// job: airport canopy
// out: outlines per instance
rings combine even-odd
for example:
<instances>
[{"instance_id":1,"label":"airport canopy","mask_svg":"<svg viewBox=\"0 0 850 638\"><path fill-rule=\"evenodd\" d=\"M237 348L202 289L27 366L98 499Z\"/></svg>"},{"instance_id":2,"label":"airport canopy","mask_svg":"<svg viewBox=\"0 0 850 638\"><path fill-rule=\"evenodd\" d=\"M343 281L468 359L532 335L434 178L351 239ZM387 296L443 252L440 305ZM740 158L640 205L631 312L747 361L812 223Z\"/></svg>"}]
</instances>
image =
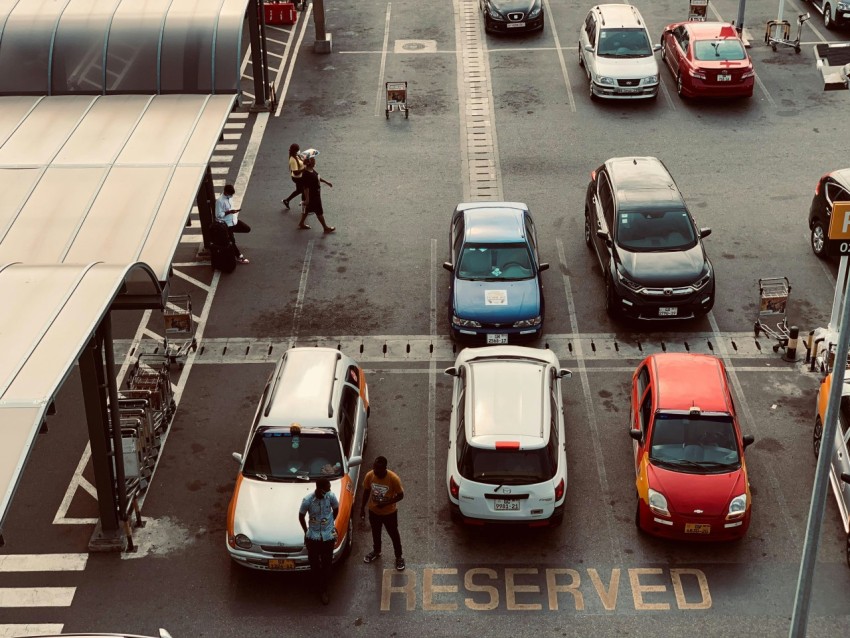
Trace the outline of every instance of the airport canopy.
<instances>
[{"instance_id":1,"label":"airport canopy","mask_svg":"<svg viewBox=\"0 0 850 638\"><path fill-rule=\"evenodd\" d=\"M94 264L30 265L17 263L0 266L0 345L4 354L0 359L0 525L4 519L42 422L55 394L70 372L110 308L125 292L125 280L133 273L139 281L143 280L154 296L160 284L145 264L122 265Z\"/></svg>"},{"instance_id":2,"label":"airport canopy","mask_svg":"<svg viewBox=\"0 0 850 638\"><path fill-rule=\"evenodd\" d=\"M124 265L139 262L147 264L160 282L167 282L173 257L213 153L236 96L174 95L146 96L111 96L0 97L0 188L5 202L0 212L0 264L19 262L38 265L101 262Z\"/></svg>"},{"instance_id":3,"label":"airport canopy","mask_svg":"<svg viewBox=\"0 0 850 638\"><path fill-rule=\"evenodd\" d=\"M234 94L238 91L241 74L241 41L248 0L0 0L0 95L44 95L129 93L146 94L175 93Z\"/></svg>"}]
</instances>

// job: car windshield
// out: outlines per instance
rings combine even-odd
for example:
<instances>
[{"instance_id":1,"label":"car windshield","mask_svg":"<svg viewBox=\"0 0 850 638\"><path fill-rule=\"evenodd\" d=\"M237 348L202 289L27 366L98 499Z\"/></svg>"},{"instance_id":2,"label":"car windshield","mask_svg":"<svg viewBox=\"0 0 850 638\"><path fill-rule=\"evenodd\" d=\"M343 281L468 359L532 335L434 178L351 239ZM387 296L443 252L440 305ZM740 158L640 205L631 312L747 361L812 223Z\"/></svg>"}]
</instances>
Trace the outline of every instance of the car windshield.
<instances>
[{"instance_id":1,"label":"car windshield","mask_svg":"<svg viewBox=\"0 0 850 638\"><path fill-rule=\"evenodd\" d=\"M695 415L659 412L655 416L650 446L650 461L658 465L690 473L707 473L726 472L740 467L740 460L735 429L730 415Z\"/></svg>"},{"instance_id":2,"label":"car windshield","mask_svg":"<svg viewBox=\"0 0 850 638\"><path fill-rule=\"evenodd\" d=\"M604 29L600 32L597 55L605 57L620 58L645 57L653 55L652 47L644 28L616 28L614 29Z\"/></svg>"},{"instance_id":3,"label":"car windshield","mask_svg":"<svg viewBox=\"0 0 850 638\"><path fill-rule=\"evenodd\" d=\"M534 274L531 256L527 245L523 243L508 243L504 244L466 244L463 249L457 271L459 277L463 279L495 281L506 280L521 280L531 278Z\"/></svg>"},{"instance_id":4,"label":"car windshield","mask_svg":"<svg viewBox=\"0 0 850 638\"><path fill-rule=\"evenodd\" d=\"M696 246L697 238L694 227L687 212L682 210L666 211L649 211L643 210L634 212L619 212L617 220L617 233L616 237L618 245L625 249L636 252L667 251L688 249Z\"/></svg>"},{"instance_id":5,"label":"car windshield","mask_svg":"<svg viewBox=\"0 0 850 638\"><path fill-rule=\"evenodd\" d=\"M523 485L534 484L552 479L557 469L550 453L546 448L534 450L503 450L485 449L467 446L460 463L459 471L463 477L481 483L499 485Z\"/></svg>"},{"instance_id":6,"label":"car windshield","mask_svg":"<svg viewBox=\"0 0 850 638\"><path fill-rule=\"evenodd\" d=\"M338 437L332 432L323 433L307 432L292 435L288 430L270 429L264 428L257 431L252 440L243 469L243 474L265 480L310 480L341 477L343 473L341 449Z\"/></svg>"},{"instance_id":7,"label":"car windshield","mask_svg":"<svg viewBox=\"0 0 850 638\"><path fill-rule=\"evenodd\" d=\"M730 39L720 39L716 40L699 40L695 42L694 51L694 55L697 60L710 61L745 60L746 54L743 46L738 40Z\"/></svg>"}]
</instances>

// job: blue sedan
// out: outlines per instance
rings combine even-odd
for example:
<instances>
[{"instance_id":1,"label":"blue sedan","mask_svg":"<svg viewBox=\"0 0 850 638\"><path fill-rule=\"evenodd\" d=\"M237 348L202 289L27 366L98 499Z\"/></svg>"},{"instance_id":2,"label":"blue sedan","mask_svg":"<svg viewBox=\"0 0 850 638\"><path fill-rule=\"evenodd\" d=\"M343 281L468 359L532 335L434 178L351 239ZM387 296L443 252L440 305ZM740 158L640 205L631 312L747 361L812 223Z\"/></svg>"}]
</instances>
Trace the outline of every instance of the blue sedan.
<instances>
[{"instance_id":1,"label":"blue sedan","mask_svg":"<svg viewBox=\"0 0 850 638\"><path fill-rule=\"evenodd\" d=\"M459 203L451 217L450 248L452 259L443 266L453 274L449 302L449 319L454 338L480 339L487 344L503 344L537 337L542 333L544 300L540 274L550 266L539 261L537 237L533 221L526 204L510 202Z\"/></svg>"}]
</instances>

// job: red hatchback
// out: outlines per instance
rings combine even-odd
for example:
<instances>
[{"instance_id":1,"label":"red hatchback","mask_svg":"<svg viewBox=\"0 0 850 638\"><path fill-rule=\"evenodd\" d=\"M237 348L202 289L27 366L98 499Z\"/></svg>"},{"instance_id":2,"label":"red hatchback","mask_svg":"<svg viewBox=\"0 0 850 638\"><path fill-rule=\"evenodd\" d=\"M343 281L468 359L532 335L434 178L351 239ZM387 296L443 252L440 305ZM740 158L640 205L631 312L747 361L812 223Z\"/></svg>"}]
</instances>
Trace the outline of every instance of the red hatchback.
<instances>
[{"instance_id":1,"label":"red hatchback","mask_svg":"<svg viewBox=\"0 0 850 638\"><path fill-rule=\"evenodd\" d=\"M754 88L755 74L752 63L736 30L731 24L719 22L682 22L668 25L663 32L661 40L661 57L670 69L676 79L677 93L682 97L714 96L725 97L752 97Z\"/></svg>"},{"instance_id":2,"label":"red hatchback","mask_svg":"<svg viewBox=\"0 0 850 638\"><path fill-rule=\"evenodd\" d=\"M754 441L754 437L741 435L725 369L721 360L709 355L665 353L648 356L638 367L633 376L630 418L630 435L633 440L637 495L635 524L643 531L668 538L694 540L730 540L743 538L750 524L751 498L743 450Z\"/></svg>"}]
</instances>

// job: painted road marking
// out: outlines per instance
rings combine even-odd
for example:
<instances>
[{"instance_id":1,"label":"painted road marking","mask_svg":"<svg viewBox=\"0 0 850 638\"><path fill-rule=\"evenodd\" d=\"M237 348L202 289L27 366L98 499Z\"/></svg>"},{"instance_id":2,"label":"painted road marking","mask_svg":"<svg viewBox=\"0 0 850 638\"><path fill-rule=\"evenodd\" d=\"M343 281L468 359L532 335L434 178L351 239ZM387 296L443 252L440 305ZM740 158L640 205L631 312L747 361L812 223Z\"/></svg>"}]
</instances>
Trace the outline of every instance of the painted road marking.
<instances>
[{"instance_id":1,"label":"painted road marking","mask_svg":"<svg viewBox=\"0 0 850 638\"><path fill-rule=\"evenodd\" d=\"M88 557L86 553L58 553L54 554L24 554L0 555L0 572L32 572L55 571L80 571L85 569Z\"/></svg>"},{"instance_id":2,"label":"painted road marking","mask_svg":"<svg viewBox=\"0 0 850 638\"><path fill-rule=\"evenodd\" d=\"M0 592L0 608L67 607L72 603L76 587L23 587L19 588L9 587L1 587Z\"/></svg>"},{"instance_id":3,"label":"painted road marking","mask_svg":"<svg viewBox=\"0 0 850 638\"><path fill-rule=\"evenodd\" d=\"M0 638L23 638L29 636L40 636L60 634L64 628L64 624L0 624Z\"/></svg>"}]
</instances>

